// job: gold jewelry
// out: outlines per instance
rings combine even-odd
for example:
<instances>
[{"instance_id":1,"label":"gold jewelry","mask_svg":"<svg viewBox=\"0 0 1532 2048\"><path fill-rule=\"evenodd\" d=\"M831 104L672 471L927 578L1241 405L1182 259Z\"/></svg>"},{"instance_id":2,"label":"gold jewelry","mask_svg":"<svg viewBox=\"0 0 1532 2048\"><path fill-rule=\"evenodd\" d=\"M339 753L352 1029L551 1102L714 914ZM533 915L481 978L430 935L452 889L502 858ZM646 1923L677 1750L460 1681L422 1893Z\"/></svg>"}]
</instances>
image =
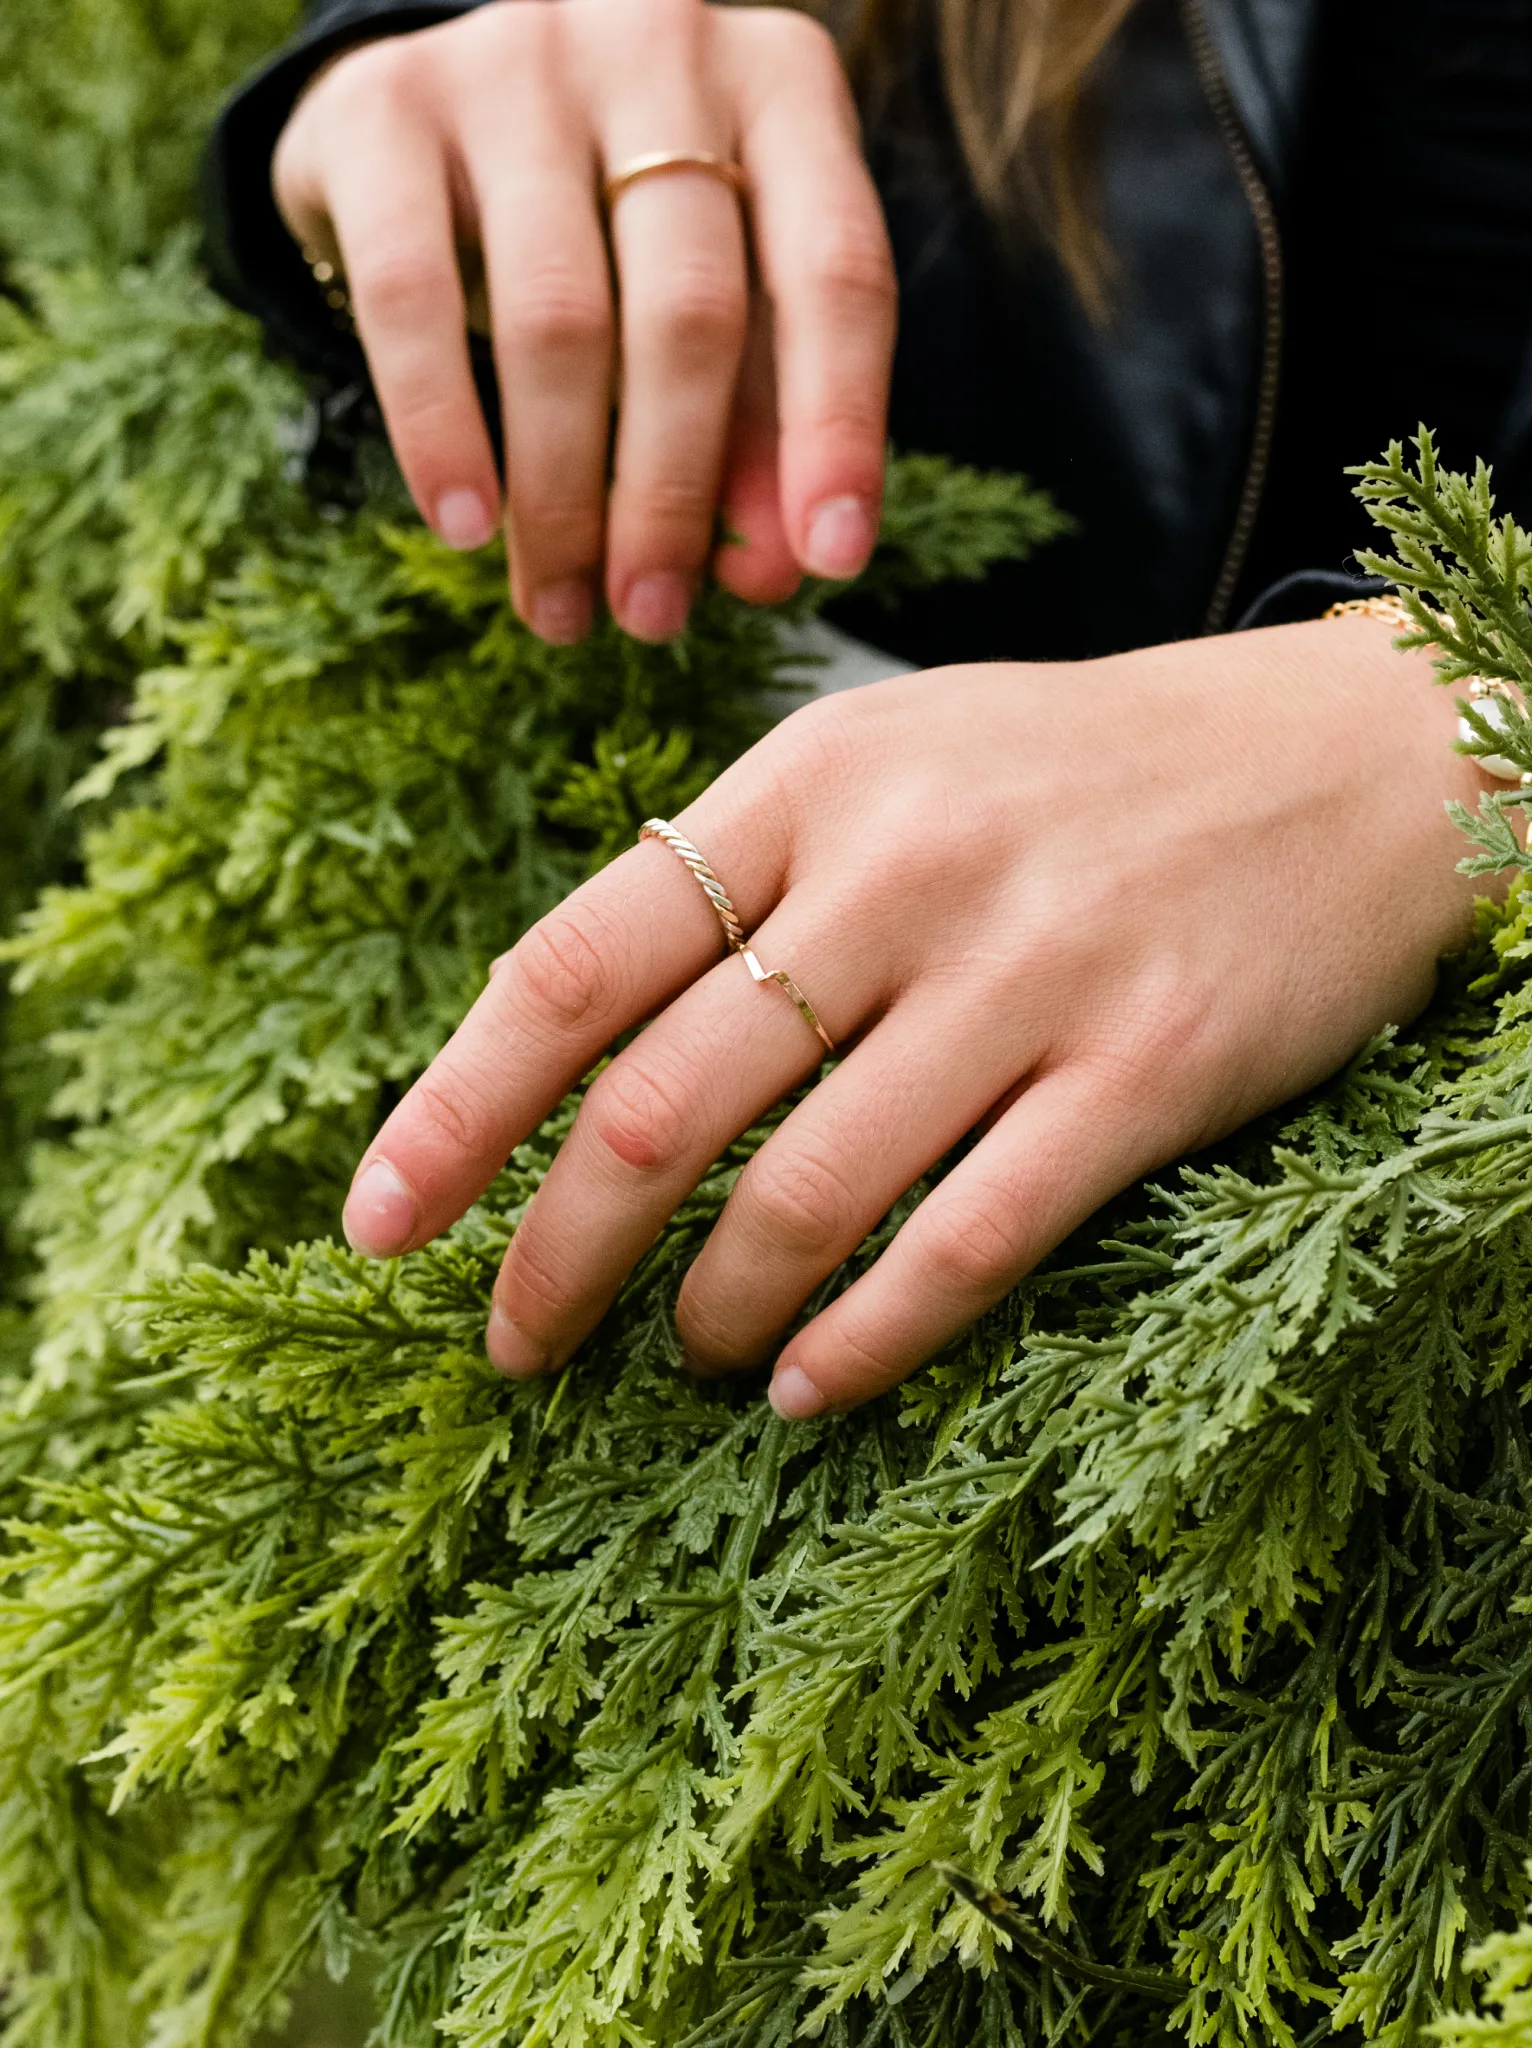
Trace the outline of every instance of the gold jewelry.
<instances>
[{"instance_id":1,"label":"gold jewelry","mask_svg":"<svg viewBox=\"0 0 1532 2048\"><path fill-rule=\"evenodd\" d=\"M770 982L780 987L831 1054L836 1046L804 994L785 970L765 970L752 950L745 945L743 931L731 898L703 855L688 838L666 820L655 818L645 822L638 835L640 842L647 838L656 840L675 853L702 887L724 930L729 949L740 954L753 979L759 986Z\"/></svg>"},{"instance_id":2,"label":"gold jewelry","mask_svg":"<svg viewBox=\"0 0 1532 2048\"><path fill-rule=\"evenodd\" d=\"M308 245L302 245L301 253L315 280L324 292L326 302L335 318L334 324L340 328L349 330L354 327L354 309L345 278L336 266Z\"/></svg>"},{"instance_id":3,"label":"gold jewelry","mask_svg":"<svg viewBox=\"0 0 1532 2048\"><path fill-rule=\"evenodd\" d=\"M1506 708L1525 716L1526 708L1514 688L1502 680L1473 676L1466 679L1467 696L1483 722L1499 732L1504 730ZM1321 614L1324 619L1363 615L1377 618L1402 631L1420 631L1419 622L1397 595L1387 594L1338 602ZM1523 789L1532 789L1532 776L1506 754L1475 754L1478 766L1495 780L1519 783ZM1476 732L1465 717L1458 718L1458 740L1472 746L1484 744L1482 735Z\"/></svg>"},{"instance_id":4,"label":"gold jewelry","mask_svg":"<svg viewBox=\"0 0 1532 2048\"><path fill-rule=\"evenodd\" d=\"M739 951L752 977L757 984L774 983L782 988L829 1053L834 1053L835 1045L806 997L784 970L767 970L762 967L753 951L749 947L740 946Z\"/></svg>"},{"instance_id":5,"label":"gold jewelry","mask_svg":"<svg viewBox=\"0 0 1532 2048\"><path fill-rule=\"evenodd\" d=\"M729 948L736 951L743 950L744 936L733 903L709 864L694 844L666 820L655 818L645 822L638 835L640 842L649 838L661 842L680 858L702 887L723 927Z\"/></svg>"},{"instance_id":6,"label":"gold jewelry","mask_svg":"<svg viewBox=\"0 0 1532 2048\"><path fill-rule=\"evenodd\" d=\"M742 199L747 193L748 185L743 167L731 159L709 152L695 151L654 151L632 158L609 174L603 181L602 192L605 205L610 210L616 198L631 185L645 178L678 170L698 170L725 183Z\"/></svg>"},{"instance_id":7,"label":"gold jewelry","mask_svg":"<svg viewBox=\"0 0 1532 2048\"><path fill-rule=\"evenodd\" d=\"M1374 617L1392 625L1399 631L1415 630L1416 622L1402 601L1395 594L1381 594L1333 603L1321 616L1326 620L1350 616L1365 616Z\"/></svg>"}]
</instances>

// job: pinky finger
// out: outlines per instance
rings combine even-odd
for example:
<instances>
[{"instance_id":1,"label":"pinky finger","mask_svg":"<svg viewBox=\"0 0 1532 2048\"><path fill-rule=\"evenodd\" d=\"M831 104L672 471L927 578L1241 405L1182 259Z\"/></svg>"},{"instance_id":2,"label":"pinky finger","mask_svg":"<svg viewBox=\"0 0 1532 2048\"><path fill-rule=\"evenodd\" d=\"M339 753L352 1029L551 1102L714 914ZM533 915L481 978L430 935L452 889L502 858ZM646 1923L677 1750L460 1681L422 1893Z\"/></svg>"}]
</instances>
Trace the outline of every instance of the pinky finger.
<instances>
[{"instance_id":1,"label":"pinky finger","mask_svg":"<svg viewBox=\"0 0 1532 2048\"><path fill-rule=\"evenodd\" d=\"M1103 1084L1100 1071L1081 1067L1058 1069L1026 1089L970 1154L921 1204L870 1270L791 1341L778 1359L768 1396L778 1413L791 1420L846 1410L895 1386L1012 1288L1042 1257L1113 1195L1176 1151L1174 1141L1157 1148L1149 1131L1123 1114L1120 1096Z\"/></svg>"}]
</instances>

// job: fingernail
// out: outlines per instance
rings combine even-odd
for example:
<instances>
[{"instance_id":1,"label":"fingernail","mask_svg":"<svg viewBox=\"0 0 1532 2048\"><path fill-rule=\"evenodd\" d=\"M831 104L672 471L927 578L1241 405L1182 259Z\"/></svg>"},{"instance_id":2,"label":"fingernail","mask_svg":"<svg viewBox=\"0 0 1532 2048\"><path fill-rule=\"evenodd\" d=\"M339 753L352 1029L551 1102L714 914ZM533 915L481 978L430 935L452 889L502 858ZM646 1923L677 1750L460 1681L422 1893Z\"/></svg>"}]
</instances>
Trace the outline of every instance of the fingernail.
<instances>
[{"instance_id":1,"label":"fingernail","mask_svg":"<svg viewBox=\"0 0 1532 2048\"><path fill-rule=\"evenodd\" d=\"M528 622L534 632L545 641L556 646L572 645L582 639L589 630L593 612L593 599L589 582L576 576L550 585L537 592L529 605Z\"/></svg>"},{"instance_id":2,"label":"fingernail","mask_svg":"<svg viewBox=\"0 0 1532 2048\"><path fill-rule=\"evenodd\" d=\"M485 1335L486 1354L497 1370L508 1377L518 1379L529 1378L542 1372L550 1363L549 1353L496 1305L492 1307Z\"/></svg>"},{"instance_id":3,"label":"fingernail","mask_svg":"<svg viewBox=\"0 0 1532 2048\"><path fill-rule=\"evenodd\" d=\"M778 1366L768 1389L768 1400L778 1416L788 1420L808 1419L822 1413L828 1404L820 1390L801 1367L792 1363Z\"/></svg>"},{"instance_id":4,"label":"fingernail","mask_svg":"<svg viewBox=\"0 0 1532 2048\"><path fill-rule=\"evenodd\" d=\"M445 493L436 505L435 528L440 538L451 548L466 551L482 547L491 539L496 529L495 519L478 494L470 489L455 489Z\"/></svg>"},{"instance_id":5,"label":"fingernail","mask_svg":"<svg viewBox=\"0 0 1532 2048\"><path fill-rule=\"evenodd\" d=\"M343 1230L352 1248L370 1257L390 1257L401 1251L411 1240L416 1230L416 1201L405 1182L387 1160L379 1157L368 1164L353 1183L343 1210Z\"/></svg>"},{"instance_id":6,"label":"fingernail","mask_svg":"<svg viewBox=\"0 0 1532 2048\"><path fill-rule=\"evenodd\" d=\"M852 496L841 496L822 503L810 518L803 565L814 575L841 581L858 573L866 564L876 539L876 522L872 509L862 500Z\"/></svg>"},{"instance_id":7,"label":"fingernail","mask_svg":"<svg viewBox=\"0 0 1532 2048\"><path fill-rule=\"evenodd\" d=\"M675 572L655 572L637 579L630 585L619 613L620 622L629 635L645 641L660 642L676 637L684 628L692 600L692 588L688 579Z\"/></svg>"}]
</instances>

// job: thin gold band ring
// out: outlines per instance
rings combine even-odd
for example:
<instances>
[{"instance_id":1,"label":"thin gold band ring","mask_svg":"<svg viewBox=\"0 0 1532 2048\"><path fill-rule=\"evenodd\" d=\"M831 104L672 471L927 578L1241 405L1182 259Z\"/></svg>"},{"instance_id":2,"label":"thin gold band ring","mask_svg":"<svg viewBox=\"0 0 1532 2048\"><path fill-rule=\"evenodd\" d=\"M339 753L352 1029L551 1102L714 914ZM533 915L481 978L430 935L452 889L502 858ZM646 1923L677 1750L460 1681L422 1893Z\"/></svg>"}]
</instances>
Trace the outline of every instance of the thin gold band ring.
<instances>
[{"instance_id":1,"label":"thin gold band ring","mask_svg":"<svg viewBox=\"0 0 1532 2048\"><path fill-rule=\"evenodd\" d=\"M762 967L753 951L743 946L738 949L752 977L757 984L774 983L784 991L795 1006L804 1020L817 1035L828 1053L834 1054L835 1045L807 998L785 970L768 970Z\"/></svg>"},{"instance_id":2,"label":"thin gold band ring","mask_svg":"<svg viewBox=\"0 0 1532 2048\"><path fill-rule=\"evenodd\" d=\"M605 206L610 210L616 198L631 185L646 178L679 170L698 170L727 184L741 199L747 192L747 180L743 167L731 159L710 152L692 151L654 151L632 158L604 178L602 189Z\"/></svg>"},{"instance_id":3,"label":"thin gold band ring","mask_svg":"<svg viewBox=\"0 0 1532 2048\"><path fill-rule=\"evenodd\" d=\"M695 845L666 819L646 820L638 835L640 841L651 838L663 844L682 861L706 895L723 928L729 949L739 954L757 985L774 984L782 989L830 1054L835 1052L835 1044L797 983L782 969L770 970L763 967L754 952L744 943L743 929L732 901L710 864Z\"/></svg>"}]
</instances>

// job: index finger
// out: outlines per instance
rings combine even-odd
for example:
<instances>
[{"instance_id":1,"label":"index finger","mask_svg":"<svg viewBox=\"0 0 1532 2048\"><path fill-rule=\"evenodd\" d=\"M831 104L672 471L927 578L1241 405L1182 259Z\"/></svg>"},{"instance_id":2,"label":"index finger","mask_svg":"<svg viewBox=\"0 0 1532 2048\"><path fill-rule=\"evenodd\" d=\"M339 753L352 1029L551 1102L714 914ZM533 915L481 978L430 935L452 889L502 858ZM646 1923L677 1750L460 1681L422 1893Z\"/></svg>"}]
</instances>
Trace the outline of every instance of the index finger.
<instances>
[{"instance_id":1,"label":"index finger","mask_svg":"<svg viewBox=\"0 0 1532 2048\"><path fill-rule=\"evenodd\" d=\"M749 180L756 261L764 288L773 305L777 358L782 516L789 542L803 567L816 575L842 580L862 570L877 538L897 302L892 256L875 187L861 155L855 108L831 38L806 15L762 8L736 16L744 38L731 42L743 158Z\"/></svg>"},{"instance_id":2,"label":"index finger","mask_svg":"<svg viewBox=\"0 0 1532 2048\"><path fill-rule=\"evenodd\" d=\"M383 1125L357 1169L344 1210L344 1229L353 1248L377 1258L417 1249L453 1222L486 1190L514 1148L538 1126L617 1035L669 1001L724 954L723 930L702 888L668 847L649 841L626 852L533 927L503 959L452 1039ZM776 878L763 832L746 830L733 805L704 798L685 817L703 816L695 830L712 835L729 892L747 925L757 923L775 894Z\"/></svg>"}]
</instances>

